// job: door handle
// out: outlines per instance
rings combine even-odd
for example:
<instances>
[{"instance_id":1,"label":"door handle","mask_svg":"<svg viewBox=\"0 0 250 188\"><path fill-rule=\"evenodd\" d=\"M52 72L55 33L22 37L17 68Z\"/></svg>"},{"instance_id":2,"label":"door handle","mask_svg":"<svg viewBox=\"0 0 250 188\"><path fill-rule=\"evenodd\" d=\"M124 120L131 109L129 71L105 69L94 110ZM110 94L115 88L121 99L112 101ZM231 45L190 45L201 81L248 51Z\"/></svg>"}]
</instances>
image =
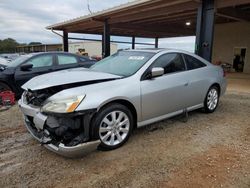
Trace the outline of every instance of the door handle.
<instances>
[{"instance_id":1,"label":"door handle","mask_svg":"<svg viewBox=\"0 0 250 188\"><path fill-rule=\"evenodd\" d=\"M184 84L184 86L188 86L190 84L188 82Z\"/></svg>"}]
</instances>

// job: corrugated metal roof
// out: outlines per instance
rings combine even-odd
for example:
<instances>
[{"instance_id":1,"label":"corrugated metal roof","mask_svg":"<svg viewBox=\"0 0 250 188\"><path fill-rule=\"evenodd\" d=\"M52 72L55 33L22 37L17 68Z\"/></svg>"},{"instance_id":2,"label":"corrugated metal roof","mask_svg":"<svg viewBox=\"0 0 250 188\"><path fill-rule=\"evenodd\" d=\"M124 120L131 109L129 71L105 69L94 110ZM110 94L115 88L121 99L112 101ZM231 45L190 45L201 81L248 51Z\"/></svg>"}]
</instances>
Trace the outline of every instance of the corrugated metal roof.
<instances>
[{"instance_id":1,"label":"corrugated metal roof","mask_svg":"<svg viewBox=\"0 0 250 188\"><path fill-rule=\"evenodd\" d=\"M65 21L51 25L46 27L46 29L51 29L60 26L70 24L77 23L77 22L86 20L99 16L105 16L112 13L122 9L125 9L129 7L141 4L152 1L153 0L137 0L123 4L107 9L101 11L95 12L91 14L86 15L75 18Z\"/></svg>"},{"instance_id":2,"label":"corrugated metal roof","mask_svg":"<svg viewBox=\"0 0 250 188\"><path fill-rule=\"evenodd\" d=\"M67 21L51 25L46 28L49 29L65 31L70 33L103 34L103 30L104 22L107 20L110 27L110 35L126 36L147 37L151 38L158 37L171 37L195 35L197 14L197 9L201 3L201 0L137 0L111 8L91 14L72 19ZM227 9L223 12L230 15L233 9L234 10L236 5L242 5L250 2L250 0L216 0L217 13L226 7L231 7L231 9ZM231 17L227 16L220 16L220 20L217 20L217 23L223 23L232 21ZM246 16L240 15L241 16L240 20L246 19ZM186 22L190 22L191 24L186 24Z\"/></svg>"}]
</instances>

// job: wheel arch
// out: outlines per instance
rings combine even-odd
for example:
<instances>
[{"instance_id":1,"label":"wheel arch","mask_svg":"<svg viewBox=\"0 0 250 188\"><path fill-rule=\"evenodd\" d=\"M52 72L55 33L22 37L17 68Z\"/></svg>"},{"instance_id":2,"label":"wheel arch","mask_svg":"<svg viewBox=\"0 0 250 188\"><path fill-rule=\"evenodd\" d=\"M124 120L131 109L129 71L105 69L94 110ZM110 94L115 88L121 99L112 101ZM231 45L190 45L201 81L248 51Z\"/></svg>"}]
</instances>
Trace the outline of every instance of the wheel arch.
<instances>
[{"instance_id":1,"label":"wheel arch","mask_svg":"<svg viewBox=\"0 0 250 188\"><path fill-rule=\"evenodd\" d=\"M114 103L123 105L127 107L131 112L133 116L134 122L134 128L138 127L137 126L137 111L134 105L129 101L125 99L114 99L116 100L109 101L98 108L98 111L103 108L104 108L109 105L114 104Z\"/></svg>"},{"instance_id":2,"label":"wheel arch","mask_svg":"<svg viewBox=\"0 0 250 188\"><path fill-rule=\"evenodd\" d=\"M219 94L220 97L221 92L221 87L219 83L216 82L212 84L209 88L209 89L214 86L218 88L219 92L218 90Z\"/></svg>"},{"instance_id":3,"label":"wheel arch","mask_svg":"<svg viewBox=\"0 0 250 188\"><path fill-rule=\"evenodd\" d=\"M0 84L4 84L7 85L13 92L13 89L11 85L6 82L2 80L0 80Z\"/></svg>"}]
</instances>

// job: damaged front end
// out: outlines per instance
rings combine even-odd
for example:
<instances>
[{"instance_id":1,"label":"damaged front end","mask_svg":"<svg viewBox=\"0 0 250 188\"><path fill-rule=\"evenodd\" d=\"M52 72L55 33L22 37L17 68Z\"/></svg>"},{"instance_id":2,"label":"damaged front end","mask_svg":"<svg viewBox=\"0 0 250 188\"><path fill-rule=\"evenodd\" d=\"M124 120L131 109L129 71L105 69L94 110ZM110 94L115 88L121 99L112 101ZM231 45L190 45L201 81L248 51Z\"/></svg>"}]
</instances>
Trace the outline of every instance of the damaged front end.
<instances>
[{"instance_id":1,"label":"damaged front end","mask_svg":"<svg viewBox=\"0 0 250 188\"><path fill-rule=\"evenodd\" d=\"M92 139L90 132L90 123L91 119L95 113L97 109L93 109L85 111L66 113L52 113L42 112L42 107L47 99L54 94L60 91L65 88L51 88L35 91L28 90L24 93L22 97L19 101L19 105L24 115L25 124L30 133L42 144L47 148L55 152L64 156L71 157L79 156L96 148L100 141Z\"/></svg>"}]
</instances>

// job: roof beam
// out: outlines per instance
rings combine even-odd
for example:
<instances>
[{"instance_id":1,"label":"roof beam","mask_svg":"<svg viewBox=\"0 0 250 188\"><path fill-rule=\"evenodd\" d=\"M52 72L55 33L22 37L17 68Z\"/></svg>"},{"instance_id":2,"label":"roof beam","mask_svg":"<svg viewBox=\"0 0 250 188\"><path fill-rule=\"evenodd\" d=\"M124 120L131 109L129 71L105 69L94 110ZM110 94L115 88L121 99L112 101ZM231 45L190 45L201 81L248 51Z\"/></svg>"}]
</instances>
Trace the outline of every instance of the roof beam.
<instances>
[{"instance_id":1,"label":"roof beam","mask_svg":"<svg viewBox=\"0 0 250 188\"><path fill-rule=\"evenodd\" d=\"M152 18L144 19L131 22L134 23L138 23L136 24L140 23L155 22L153 23L160 21L164 20L162 21L178 18L182 18L182 20L184 16L185 17L192 15L196 15L196 12L194 11L189 11L187 12L176 14L164 16L160 16L156 18Z\"/></svg>"},{"instance_id":2,"label":"roof beam","mask_svg":"<svg viewBox=\"0 0 250 188\"><path fill-rule=\"evenodd\" d=\"M116 13L112 14L109 15L109 18L123 17L128 16L132 14L144 13L150 11L155 10L161 8L166 8L175 5L192 1L195 1L193 0L155 0L150 2L152 3L148 5L144 5L139 8L137 7L131 7L130 9L126 9Z\"/></svg>"},{"instance_id":3,"label":"roof beam","mask_svg":"<svg viewBox=\"0 0 250 188\"><path fill-rule=\"evenodd\" d=\"M215 6L216 8L220 8L231 7L241 5L250 3L250 0L218 0L215 2Z\"/></svg>"},{"instance_id":4,"label":"roof beam","mask_svg":"<svg viewBox=\"0 0 250 188\"><path fill-rule=\"evenodd\" d=\"M244 11L240 10L236 8L224 8L226 9L217 10L219 11L215 14L218 16L222 16L221 17L227 18L238 21L244 22L248 22L250 21L250 17L249 13L247 13Z\"/></svg>"},{"instance_id":5,"label":"roof beam","mask_svg":"<svg viewBox=\"0 0 250 188\"><path fill-rule=\"evenodd\" d=\"M195 2L188 2L186 3L178 4L170 6L166 8L162 8L158 9L148 12L139 12L134 14L126 15L128 16L124 16L114 17L116 18L111 17L109 21L110 24L117 23L121 23L128 22L132 21L145 19L149 18L153 18L161 16L168 15L180 12L180 13L184 11L183 10L187 11L190 10L195 10L198 6L199 5Z\"/></svg>"},{"instance_id":6,"label":"roof beam","mask_svg":"<svg viewBox=\"0 0 250 188\"><path fill-rule=\"evenodd\" d=\"M196 31L191 28L187 28L181 27L177 25L173 26L174 27L169 27L169 25L165 26L161 25L157 25L143 26L139 26L128 24L117 25L119 24L116 25L112 25L111 28L124 29L125 31L128 30L134 31L136 32L151 33L157 36L158 35L163 35L163 36L167 34L168 35L172 34L173 36L177 33L183 33L186 35L192 35Z\"/></svg>"}]
</instances>

